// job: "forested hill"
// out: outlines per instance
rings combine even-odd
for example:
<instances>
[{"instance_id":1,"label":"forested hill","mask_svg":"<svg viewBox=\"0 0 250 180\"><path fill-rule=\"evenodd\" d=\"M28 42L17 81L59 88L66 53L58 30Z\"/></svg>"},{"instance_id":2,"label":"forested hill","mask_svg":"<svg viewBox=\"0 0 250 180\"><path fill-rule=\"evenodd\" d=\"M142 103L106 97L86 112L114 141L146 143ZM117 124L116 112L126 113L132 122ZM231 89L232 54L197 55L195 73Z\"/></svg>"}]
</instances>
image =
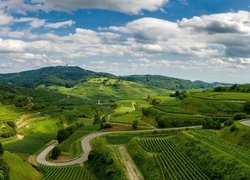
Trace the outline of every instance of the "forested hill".
<instances>
[{"instance_id":1,"label":"forested hill","mask_svg":"<svg viewBox=\"0 0 250 180\"><path fill-rule=\"evenodd\" d=\"M91 77L113 77L113 75L106 73L98 73L80 68L81 67L76 67L58 66L56 67L47 67L35 70L26 71L18 73L2 74L0 74L0 82L7 83L24 86L27 87L36 87L42 84L44 84L48 86L51 85L56 85L68 87L71 87Z\"/></svg>"},{"instance_id":2,"label":"forested hill","mask_svg":"<svg viewBox=\"0 0 250 180\"><path fill-rule=\"evenodd\" d=\"M208 83L201 81L195 81L193 82L189 80L186 80L169 77L157 75L130 75L132 76L128 76L120 77L123 79L128 81L139 82L143 83L150 86L153 86L162 88L174 90L179 89L194 89L213 88L219 86L230 86L231 84L220 83L214 82L216 83Z\"/></svg>"},{"instance_id":3,"label":"forested hill","mask_svg":"<svg viewBox=\"0 0 250 180\"><path fill-rule=\"evenodd\" d=\"M7 83L29 87L37 87L42 84L47 85L45 86L56 85L68 87L71 87L88 79L95 77L105 77L121 79L134 82L139 82L147 85L153 87L157 87L174 90L179 89L186 89L209 88L213 88L222 85L227 85L229 84L213 83L208 83L200 81L193 81L180 79L163 76L157 75L143 75L121 76L117 76L110 74L106 73L102 73L86 70L79 67L75 67L71 66L70 67L64 66L59 66L55 67L47 67L35 70L26 71L17 73L0 74L0 82Z\"/></svg>"}]
</instances>

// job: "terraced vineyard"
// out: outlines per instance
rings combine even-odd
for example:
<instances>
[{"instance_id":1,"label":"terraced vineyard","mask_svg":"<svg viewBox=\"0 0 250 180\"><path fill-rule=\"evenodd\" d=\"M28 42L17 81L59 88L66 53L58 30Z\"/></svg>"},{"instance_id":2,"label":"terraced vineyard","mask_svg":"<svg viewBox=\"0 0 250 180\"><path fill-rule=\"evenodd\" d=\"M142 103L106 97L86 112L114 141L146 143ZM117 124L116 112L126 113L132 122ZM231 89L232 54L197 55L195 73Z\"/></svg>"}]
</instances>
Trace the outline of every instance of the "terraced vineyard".
<instances>
[{"instance_id":1,"label":"terraced vineyard","mask_svg":"<svg viewBox=\"0 0 250 180\"><path fill-rule=\"evenodd\" d=\"M45 174L44 179L47 180L72 180L81 179L94 180L96 179L93 174L84 167L78 166L59 167L54 167L41 165L39 167Z\"/></svg>"},{"instance_id":2,"label":"terraced vineyard","mask_svg":"<svg viewBox=\"0 0 250 180\"><path fill-rule=\"evenodd\" d=\"M236 144L232 144L223 140L224 139L219 138L215 132L210 130L192 130L189 132L192 136L193 135L201 140L202 140L209 143L211 145L216 147L216 148L221 150L227 153L231 156L234 156L235 158L240 160L248 165L250 165L250 150Z\"/></svg>"},{"instance_id":3,"label":"terraced vineyard","mask_svg":"<svg viewBox=\"0 0 250 180\"><path fill-rule=\"evenodd\" d=\"M158 153L155 156L161 170L163 177L163 179L180 180L196 180L210 179L200 170L201 169L197 166L183 153L180 150L169 138L139 138L137 139L139 143L146 151L151 152Z\"/></svg>"}]
</instances>

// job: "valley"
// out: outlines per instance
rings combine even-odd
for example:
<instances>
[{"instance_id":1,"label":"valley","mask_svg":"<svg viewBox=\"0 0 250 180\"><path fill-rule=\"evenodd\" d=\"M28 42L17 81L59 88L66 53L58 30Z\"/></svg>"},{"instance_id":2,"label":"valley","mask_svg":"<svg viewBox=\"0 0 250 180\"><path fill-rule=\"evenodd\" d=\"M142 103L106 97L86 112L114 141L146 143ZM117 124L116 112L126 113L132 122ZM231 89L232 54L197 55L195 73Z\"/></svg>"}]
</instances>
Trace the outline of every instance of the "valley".
<instances>
[{"instance_id":1,"label":"valley","mask_svg":"<svg viewBox=\"0 0 250 180\"><path fill-rule=\"evenodd\" d=\"M175 180L182 179L250 179L250 129L249 125L250 111L250 85L208 84L204 88L185 80L154 76L126 76L122 77L104 73L97 73L76 67L60 67L51 67L14 74L5 74L0 76L0 139L4 152L0 159L0 177L5 176L12 180L21 179L63 179L67 180L74 179L148 179L152 180L171 179ZM182 88L178 87L182 84Z\"/></svg>"}]
</instances>

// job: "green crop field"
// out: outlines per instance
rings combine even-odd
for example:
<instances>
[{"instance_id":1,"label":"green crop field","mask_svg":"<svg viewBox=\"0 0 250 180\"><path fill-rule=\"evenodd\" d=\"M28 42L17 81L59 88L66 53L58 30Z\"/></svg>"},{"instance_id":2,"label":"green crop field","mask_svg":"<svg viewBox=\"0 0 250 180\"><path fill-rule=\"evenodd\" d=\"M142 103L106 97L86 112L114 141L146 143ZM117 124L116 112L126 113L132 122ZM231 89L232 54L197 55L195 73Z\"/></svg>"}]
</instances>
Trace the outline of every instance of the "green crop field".
<instances>
[{"instance_id":1,"label":"green crop field","mask_svg":"<svg viewBox=\"0 0 250 180\"><path fill-rule=\"evenodd\" d=\"M163 179L188 179L192 180L193 179L210 179L200 170L201 169L197 166L177 147L176 146L171 140L163 138L139 138L137 140L142 147L146 149L146 151L157 153L156 158L162 173Z\"/></svg>"},{"instance_id":2,"label":"green crop field","mask_svg":"<svg viewBox=\"0 0 250 180\"><path fill-rule=\"evenodd\" d=\"M52 167L41 165L39 167L45 174L44 179L47 180L74 180L79 179L94 180L96 179L94 175L87 169L85 167L77 166L59 167Z\"/></svg>"},{"instance_id":3,"label":"green crop field","mask_svg":"<svg viewBox=\"0 0 250 180\"><path fill-rule=\"evenodd\" d=\"M202 142L207 142L211 145L216 147L216 148L221 150L227 153L231 156L245 163L249 166L250 166L250 150L236 144L232 144L223 140L217 136L219 135L215 134L217 133L210 130L194 130L190 131L190 134L193 135L200 140L204 141Z\"/></svg>"}]
</instances>

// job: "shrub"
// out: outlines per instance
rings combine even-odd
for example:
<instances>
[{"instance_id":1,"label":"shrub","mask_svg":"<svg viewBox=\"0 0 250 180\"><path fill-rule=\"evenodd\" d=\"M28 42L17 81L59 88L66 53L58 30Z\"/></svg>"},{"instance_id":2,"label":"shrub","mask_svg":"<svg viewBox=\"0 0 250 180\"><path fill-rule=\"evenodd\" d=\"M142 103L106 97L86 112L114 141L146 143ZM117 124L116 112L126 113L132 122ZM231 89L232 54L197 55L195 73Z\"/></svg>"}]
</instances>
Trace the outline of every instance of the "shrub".
<instances>
[{"instance_id":1,"label":"shrub","mask_svg":"<svg viewBox=\"0 0 250 180\"><path fill-rule=\"evenodd\" d=\"M100 124L101 123L101 119L99 115L96 114L94 118L93 124Z\"/></svg>"},{"instance_id":2,"label":"shrub","mask_svg":"<svg viewBox=\"0 0 250 180\"><path fill-rule=\"evenodd\" d=\"M165 128L166 127L166 123L165 120L160 120L159 118L158 122L157 120L159 128Z\"/></svg>"},{"instance_id":3,"label":"shrub","mask_svg":"<svg viewBox=\"0 0 250 180\"><path fill-rule=\"evenodd\" d=\"M137 129L139 124L139 121L138 120L134 120L132 123L132 127L133 129Z\"/></svg>"},{"instance_id":4,"label":"shrub","mask_svg":"<svg viewBox=\"0 0 250 180\"><path fill-rule=\"evenodd\" d=\"M59 147L55 147L52 151L51 156L52 159L57 159L61 154L61 149Z\"/></svg>"}]
</instances>

